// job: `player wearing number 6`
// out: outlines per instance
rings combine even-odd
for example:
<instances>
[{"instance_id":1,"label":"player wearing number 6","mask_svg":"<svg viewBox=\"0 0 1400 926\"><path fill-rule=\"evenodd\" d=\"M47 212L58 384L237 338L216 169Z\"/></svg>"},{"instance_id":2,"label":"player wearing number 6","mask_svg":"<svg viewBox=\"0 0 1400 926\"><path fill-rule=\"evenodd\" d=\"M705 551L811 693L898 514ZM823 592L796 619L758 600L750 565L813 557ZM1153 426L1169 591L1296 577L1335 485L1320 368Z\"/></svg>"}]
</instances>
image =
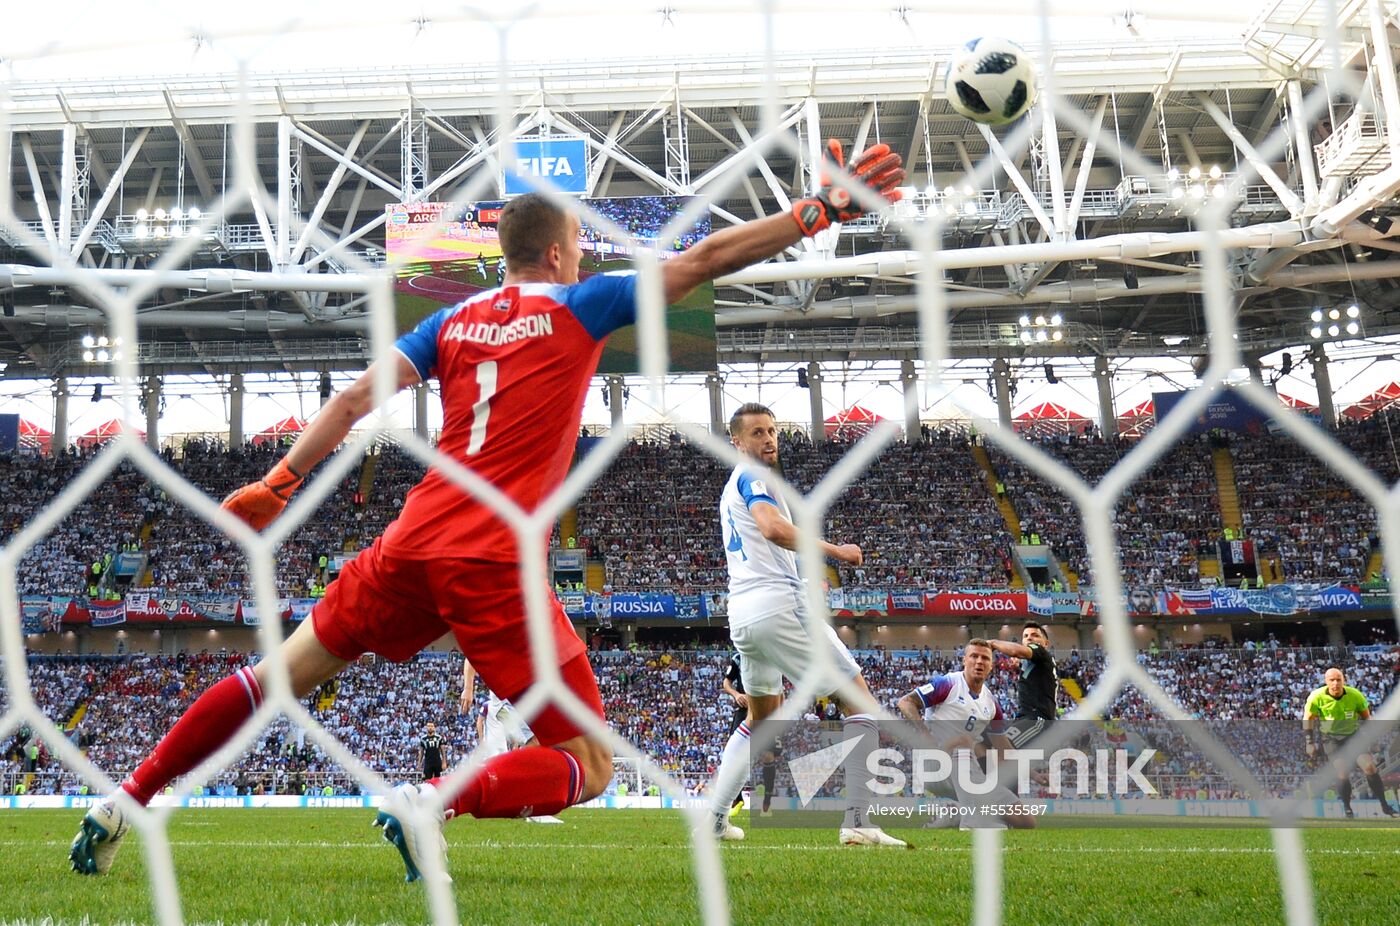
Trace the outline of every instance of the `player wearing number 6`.
<instances>
[{"instance_id":1,"label":"player wearing number 6","mask_svg":"<svg viewBox=\"0 0 1400 926\"><path fill-rule=\"evenodd\" d=\"M223 506L259 530L273 521L309 472L343 442L354 424L372 411L375 367L389 363L400 390L435 376L440 384L445 420L438 451L468 466L525 511L532 511L562 484L573 457L584 400L608 334L635 321L637 282L633 274L604 274L579 282L579 219L545 197L531 194L512 200L503 210L497 230L508 271L502 286L435 313L397 341L397 349L331 400L266 478L231 493ZM434 469L411 491L397 520L339 574L311 614L282 645L295 695L304 697L367 651L401 662L450 631L486 686L508 700L517 701L534 683L514 532L492 512ZM451 816L506 817L552 813L602 793L612 775L612 749L551 705L530 721L539 743L492 758L445 808L435 780L395 790L377 821L405 859L409 881L419 877L427 852L435 851L399 820L407 806L423 806L443 819ZM661 265L662 296L672 305L699 284L767 258L836 222L861 215L863 201L896 200L904 176L899 156L878 144L856 159L849 172L793 206L792 211L719 231ZM242 670L204 692L121 788L142 806L170 781L190 771L224 744L260 704L268 675L263 664ZM87 815L69 853L75 871L104 874L126 829L121 803L109 799ZM554 640L563 681L596 716L604 712L584 647L550 591ZM832 141L830 151L839 167L840 145Z\"/></svg>"},{"instance_id":2,"label":"player wearing number 6","mask_svg":"<svg viewBox=\"0 0 1400 926\"><path fill-rule=\"evenodd\" d=\"M986 741L988 748L1004 751L1014 747L1007 735L1006 719L995 695L987 681L994 666L993 645L987 639L973 638L964 645L962 670L935 677L906 694L897 704L900 714L911 723L926 725L937 746L953 754L955 762L973 762L975 750ZM986 794L969 794L962 791L955 779L938 792L970 807L986 805L1007 806L1020 803L1013 792L1001 784ZM1011 814L997 817L1006 824L1018 828L1033 828L1035 818L1029 814ZM942 822L958 822L958 816L945 816ZM972 817L972 823L988 823L987 819Z\"/></svg>"}]
</instances>

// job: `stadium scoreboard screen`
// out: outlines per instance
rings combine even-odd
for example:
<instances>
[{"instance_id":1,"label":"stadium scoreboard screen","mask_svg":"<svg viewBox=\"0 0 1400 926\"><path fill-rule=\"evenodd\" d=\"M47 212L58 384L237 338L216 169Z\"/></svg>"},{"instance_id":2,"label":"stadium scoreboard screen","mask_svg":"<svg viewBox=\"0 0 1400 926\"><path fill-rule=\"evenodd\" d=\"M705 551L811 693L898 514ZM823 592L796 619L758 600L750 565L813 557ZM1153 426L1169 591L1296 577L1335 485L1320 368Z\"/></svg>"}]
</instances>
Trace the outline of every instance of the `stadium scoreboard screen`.
<instances>
[{"instance_id":1,"label":"stadium scoreboard screen","mask_svg":"<svg viewBox=\"0 0 1400 926\"><path fill-rule=\"evenodd\" d=\"M405 331L443 305L452 304L499 285L504 275L497 225L505 202L487 201L468 204L429 202L386 205L386 251L391 261L402 262L395 281L397 330ZM646 196L583 200L586 206L629 234L630 241L613 240L603 230L584 220L580 230L581 278L608 271L631 268L634 250L656 248L663 259L684 251L711 233L707 214L679 235L660 237L666 226L687 207L693 197ZM716 370L714 286L708 282L668 309L666 314L671 372L710 372ZM626 327L610 335L598 370L599 374L640 372L634 327Z\"/></svg>"}]
</instances>

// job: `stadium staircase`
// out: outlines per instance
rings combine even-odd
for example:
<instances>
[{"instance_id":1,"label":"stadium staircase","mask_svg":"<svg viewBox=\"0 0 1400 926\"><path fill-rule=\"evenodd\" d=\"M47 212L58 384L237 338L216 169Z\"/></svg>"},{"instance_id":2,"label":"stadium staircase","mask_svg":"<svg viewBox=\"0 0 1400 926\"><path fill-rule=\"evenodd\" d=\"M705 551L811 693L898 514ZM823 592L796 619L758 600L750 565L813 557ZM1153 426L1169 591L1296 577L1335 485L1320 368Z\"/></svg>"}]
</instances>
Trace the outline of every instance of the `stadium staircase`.
<instances>
[{"instance_id":1,"label":"stadium staircase","mask_svg":"<svg viewBox=\"0 0 1400 926\"><path fill-rule=\"evenodd\" d=\"M1021 534L1020 520L1008 494L998 495L996 488L999 478L988 454L983 446L975 443L971 446L973 458L984 474L984 484L991 494L1009 533L1014 538L1019 538ZM1015 568L1012 572L1010 583L1013 589L1025 588L1025 584L1020 568Z\"/></svg>"},{"instance_id":2,"label":"stadium staircase","mask_svg":"<svg viewBox=\"0 0 1400 926\"><path fill-rule=\"evenodd\" d=\"M563 548L568 548L567 542L570 537L577 538L578 534L578 510L574 507L570 507L561 514L559 525L560 533L560 543Z\"/></svg>"},{"instance_id":3,"label":"stadium staircase","mask_svg":"<svg viewBox=\"0 0 1400 926\"><path fill-rule=\"evenodd\" d=\"M1385 569L1383 550L1379 548L1372 550L1368 558L1364 577L1366 582L1372 582L1384 575Z\"/></svg>"},{"instance_id":4,"label":"stadium staircase","mask_svg":"<svg viewBox=\"0 0 1400 926\"><path fill-rule=\"evenodd\" d=\"M1212 460L1216 483L1218 504L1222 526L1233 530L1237 537L1243 537L1243 525L1233 457L1228 447L1214 447L1212 451ZM1213 578L1218 580L1222 574L1219 557L1207 554L1198 554L1198 574L1202 579Z\"/></svg>"},{"instance_id":5,"label":"stadium staircase","mask_svg":"<svg viewBox=\"0 0 1400 926\"><path fill-rule=\"evenodd\" d=\"M72 714L64 724L64 731L70 733L79 725L87 712L88 708L88 702L84 701L78 705Z\"/></svg>"},{"instance_id":6,"label":"stadium staircase","mask_svg":"<svg viewBox=\"0 0 1400 926\"><path fill-rule=\"evenodd\" d=\"M362 460L359 475L358 488L361 498L368 500L373 484L378 454L366 453Z\"/></svg>"},{"instance_id":7,"label":"stadium staircase","mask_svg":"<svg viewBox=\"0 0 1400 926\"><path fill-rule=\"evenodd\" d=\"M585 586L591 592L601 592L606 581L606 571L602 562L590 559L586 562L585 573Z\"/></svg>"},{"instance_id":8,"label":"stadium staircase","mask_svg":"<svg viewBox=\"0 0 1400 926\"><path fill-rule=\"evenodd\" d=\"M1237 536L1243 536L1243 525L1235 470L1231 453L1227 447L1217 447L1212 450L1212 458L1217 486L1217 494L1223 526L1232 529Z\"/></svg>"}]
</instances>

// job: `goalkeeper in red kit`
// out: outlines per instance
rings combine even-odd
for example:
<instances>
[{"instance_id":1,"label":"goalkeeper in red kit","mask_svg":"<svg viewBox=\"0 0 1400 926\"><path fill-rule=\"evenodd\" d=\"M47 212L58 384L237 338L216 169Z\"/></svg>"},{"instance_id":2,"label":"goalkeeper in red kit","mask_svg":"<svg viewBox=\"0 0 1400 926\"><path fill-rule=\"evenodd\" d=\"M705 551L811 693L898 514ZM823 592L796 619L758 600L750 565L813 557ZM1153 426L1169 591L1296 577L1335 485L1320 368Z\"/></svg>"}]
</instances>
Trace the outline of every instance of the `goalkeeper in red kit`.
<instances>
[{"instance_id":1,"label":"goalkeeper in red kit","mask_svg":"<svg viewBox=\"0 0 1400 926\"><path fill-rule=\"evenodd\" d=\"M560 487L572 460L586 393L610 332L635 322L637 279L634 273L599 274L579 282L579 219L538 193L510 200L499 217L499 238L509 272L503 285L433 314L397 341L395 354L379 360L349 388L334 396L265 478L229 494L223 506L259 531L275 520L308 473L344 441L353 425L373 410L373 383L380 364L390 364L399 389L438 377L445 420L438 451L469 467L528 513ZM449 632L489 689L516 703L534 683L515 532L486 506L433 468L408 495L398 518L329 585L323 598L281 646L294 695L302 699L367 651L401 662ZM423 860L442 840L426 844L406 822L419 808L442 822L455 816L504 817L553 813L602 793L612 776L612 749L551 704L529 722L539 744L492 757L453 798L438 791L439 779L398 787L388 796L376 822L402 854L410 881L425 872ZM660 266L664 300L673 305L700 284L765 259L834 223L861 216L864 208L849 190L865 186L864 200L897 200L904 175L899 156L879 144L863 152L836 182L824 177L819 192L794 204L791 211L718 231ZM143 807L172 780L191 771L229 740L260 705L269 676L266 662L242 669L205 691L120 787L126 798ZM69 853L74 870L92 875L108 872L125 831L129 802L109 797L86 815ZM598 687L582 643L550 590L550 623L562 682L594 715L604 717ZM842 166L841 146L833 140L828 147L836 166Z\"/></svg>"}]
</instances>

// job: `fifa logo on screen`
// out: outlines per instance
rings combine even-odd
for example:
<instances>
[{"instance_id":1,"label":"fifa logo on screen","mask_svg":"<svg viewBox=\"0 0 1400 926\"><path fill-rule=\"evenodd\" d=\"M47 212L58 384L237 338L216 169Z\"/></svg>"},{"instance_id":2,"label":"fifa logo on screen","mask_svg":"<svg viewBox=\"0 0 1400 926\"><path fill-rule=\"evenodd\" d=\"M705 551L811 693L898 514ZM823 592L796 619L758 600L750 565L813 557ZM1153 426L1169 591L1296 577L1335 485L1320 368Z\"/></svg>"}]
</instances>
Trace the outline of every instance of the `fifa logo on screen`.
<instances>
[{"instance_id":1,"label":"fifa logo on screen","mask_svg":"<svg viewBox=\"0 0 1400 926\"><path fill-rule=\"evenodd\" d=\"M547 177L575 176L568 157L541 156L537 158L517 158L515 172L520 175L527 175Z\"/></svg>"}]
</instances>

